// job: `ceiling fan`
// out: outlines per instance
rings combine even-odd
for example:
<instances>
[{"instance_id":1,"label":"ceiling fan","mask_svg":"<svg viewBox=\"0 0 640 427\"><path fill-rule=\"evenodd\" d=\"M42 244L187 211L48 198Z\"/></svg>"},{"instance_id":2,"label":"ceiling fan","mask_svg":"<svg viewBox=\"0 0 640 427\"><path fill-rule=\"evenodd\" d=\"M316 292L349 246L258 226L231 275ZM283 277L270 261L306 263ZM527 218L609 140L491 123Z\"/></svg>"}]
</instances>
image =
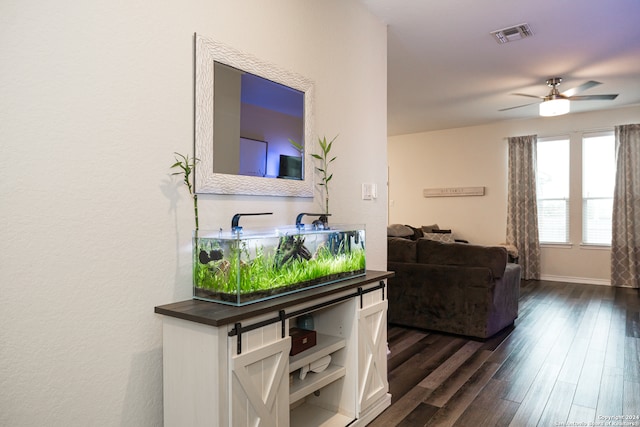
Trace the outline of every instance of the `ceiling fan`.
<instances>
[{"instance_id":1,"label":"ceiling fan","mask_svg":"<svg viewBox=\"0 0 640 427\"><path fill-rule=\"evenodd\" d=\"M551 89L550 93L546 96L539 96L520 93L514 93L514 95L538 98L543 100L540 104L540 116L554 116L568 113L570 108L570 101L595 100L614 100L619 94L597 95L583 95L577 96L575 95L602 83L595 81L588 81L574 88L565 91L561 93L557 90L562 80L559 76L547 79L546 83ZM526 104L499 110L500 111L505 111L534 104L532 103Z\"/></svg>"}]
</instances>

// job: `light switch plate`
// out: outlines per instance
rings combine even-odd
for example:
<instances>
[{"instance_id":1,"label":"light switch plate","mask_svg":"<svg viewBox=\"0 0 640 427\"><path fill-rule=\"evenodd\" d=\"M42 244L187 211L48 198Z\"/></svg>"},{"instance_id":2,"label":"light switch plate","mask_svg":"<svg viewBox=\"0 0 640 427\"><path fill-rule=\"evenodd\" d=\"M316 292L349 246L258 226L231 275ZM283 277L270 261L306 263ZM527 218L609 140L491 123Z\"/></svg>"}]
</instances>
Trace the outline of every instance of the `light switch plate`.
<instances>
[{"instance_id":1,"label":"light switch plate","mask_svg":"<svg viewBox=\"0 0 640 427\"><path fill-rule=\"evenodd\" d=\"M377 198L377 188L376 184L372 183L363 183L362 186L362 199L365 200L372 200L376 198Z\"/></svg>"}]
</instances>

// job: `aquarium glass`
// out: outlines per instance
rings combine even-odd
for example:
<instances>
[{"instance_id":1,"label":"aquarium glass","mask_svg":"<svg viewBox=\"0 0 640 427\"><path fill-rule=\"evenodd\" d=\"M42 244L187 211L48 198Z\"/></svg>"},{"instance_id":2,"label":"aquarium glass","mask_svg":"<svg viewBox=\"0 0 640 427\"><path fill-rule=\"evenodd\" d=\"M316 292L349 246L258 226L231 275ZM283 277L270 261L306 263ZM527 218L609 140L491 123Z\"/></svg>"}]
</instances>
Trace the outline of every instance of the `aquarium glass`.
<instances>
[{"instance_id":1,"label":"aquarium glass","mask_svg":"<svg viewBox=\"0 0 640 427\"><path fill-rule=\"evenodd\" d=\"M193 297L197 299L234 305L243 305L331 283L365 274L365 226L343 225L331 225L329 229L317 229L310 225L299 228L293 226L276 229L234 232L212 231L200 231L193 237Z\"/></svg>"}]
</instances>

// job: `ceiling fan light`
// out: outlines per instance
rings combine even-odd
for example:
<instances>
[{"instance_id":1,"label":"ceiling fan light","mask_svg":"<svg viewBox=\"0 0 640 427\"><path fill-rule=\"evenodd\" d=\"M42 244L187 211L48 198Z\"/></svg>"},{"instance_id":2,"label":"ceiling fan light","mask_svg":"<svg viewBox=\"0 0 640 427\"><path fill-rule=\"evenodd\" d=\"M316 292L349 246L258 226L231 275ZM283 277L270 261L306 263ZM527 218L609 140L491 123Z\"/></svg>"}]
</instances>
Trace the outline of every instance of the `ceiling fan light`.
<instances>
[{"instance_id":1,"label":"ceiling fan light","mask_svg":"<svg viewBox=\"0 0 640 427\"><path fill-rule=\"evenodd\" d=\"M569 113L570 109L570 101L567 99L553 99L546 101L542 102L539 106L539 114L544 117L555 116L561 115Z\"/></svg>"}]
</instances>

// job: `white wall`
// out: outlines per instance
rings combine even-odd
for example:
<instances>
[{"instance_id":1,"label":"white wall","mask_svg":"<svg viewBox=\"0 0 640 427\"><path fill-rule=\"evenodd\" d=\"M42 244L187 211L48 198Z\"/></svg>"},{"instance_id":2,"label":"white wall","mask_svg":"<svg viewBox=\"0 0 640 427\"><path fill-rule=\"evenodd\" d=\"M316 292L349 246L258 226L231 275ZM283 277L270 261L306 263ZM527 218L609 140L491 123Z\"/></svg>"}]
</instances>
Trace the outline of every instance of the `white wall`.
<instances>
[{"instance_id":1,"label":"white wall","mask_svg":"<svg viewBox=\"0 0 640 427\"><path fill-rule=\"evenodd\" d=\"M615 125L640 122L640 106L591 113L573 114L558 117L499 122L494 124L390 137L388 147L389 171L389 223L399 223L418 226L436 223L442 228L451 228L457 237L474 243L490 245L504 242L506 233L506 216L508 149L506 138L512 136L536 134L540 137L563 135L575 136L577 131L611 128ZM543 278L601 284L610 283L610 251L580 248L580 227L571 226L571 248L542 248L541 265ZM467 187L486 186L486 196L423 198L423 189L443 187ZM570 220L572 224L580 224L579 210L575 209Z\"/></svg>"},{"instance_id":2,"label":"white wall","mask_svg":"<svg viewBox=\"0 0 640 427\"><path fill-rule=\"evenodd\" d=\"M386 28L355 1L272 0L152 2L102 0L45 2L32 0L3 0L0 4L0 232L0 425L90 425L157 426L162 424L161 317L153 313L154 306L191 298L190 243L193 222L191 202L180 181L168 177L174 151L191 154L193 141L193 32L200 33L316 81L316 133L330 137L337 135L331 203L334 222L367 224L368 268L386 268ZM234 196L202 196L200 204L201 228L228 228L234 212L274 211L273 217L242 221L245 226L293 223L297 212L320 210L320 200ZM360 201L360 183L376 182L381 194L377 201Z\"/></svg>"}]
</instances>

